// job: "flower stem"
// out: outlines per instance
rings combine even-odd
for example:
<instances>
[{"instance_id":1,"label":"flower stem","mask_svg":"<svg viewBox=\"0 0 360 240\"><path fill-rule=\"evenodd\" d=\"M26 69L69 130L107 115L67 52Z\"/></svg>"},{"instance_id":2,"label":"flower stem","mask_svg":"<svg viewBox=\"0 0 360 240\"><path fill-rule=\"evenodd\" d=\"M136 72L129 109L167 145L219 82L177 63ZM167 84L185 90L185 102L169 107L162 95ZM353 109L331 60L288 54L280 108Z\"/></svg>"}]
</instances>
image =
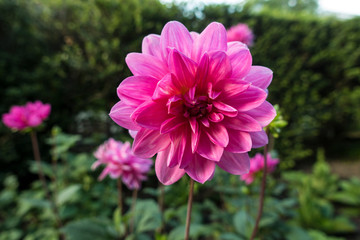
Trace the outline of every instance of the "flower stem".
<instances>
[{"instance_id":1,"label":"flower stem","mask_svg":"<svg viewBox=\"0 0 360 240\"><path fill-rule=\"evenodd\" d=\"M55 217L58 226L60 229L63 225L61 220L59 216L58 210L56 205L54 199L51 198L50 192L47 185L42 167L41 159L40 154L38 142L36 132L37 131L33 130L30 133L34 157L38 167L38 175L40 180L42 184L43 189L46 195L46 197L52 206L52 207ZM64 234L60 234L60 239L65 239L63 235Z\"/></svg>"},{"instance_id":2,"label":"flower stem","mask_svg":"<svg viewBox=\"0 0 360 240\"><path fill-rule=\"evenodd\" d=\"M49 190L47 186L46 181L44 176L42 167L40 153L37 138L36 132L33 129L30 133L31 137L32 146L35 160L37 164L38 170L38 175L43 187L43 189L47 197L50 198Z\"/></svg>"},{"instance_id":3,"label":"flower stem","mask_svg":"<svg viewBox=\"0 0 360 240\"><path fill-rule=\"evenodd\" d=\"M122 208L123 210L122 201L122 183L120 178L118 178L117 181L118 198L118 206L120 214L121 217L122 215Z\"/></svg>"},{"instance_id":4,"label":"flower stem","mask_svg":"<svg viewBox=\"0 0 360 240\"><path fill-rule=\"evenodd\" d=\"M130 233L133 233L134 229L135 212L135 208L137 197L138 190L136 188L133 192L132 200L132 204L131 209L132 215L130 225Z\"/></svg>"},{"instance_id":5,"label":"flower stem","mask_svg":"<svg viewBox=\"0 0 360 240\"><path fill-rule=\"evenodd\" d=\"M164 199L165 195L164 186L163 184L159 183L159 190L160 192L158 198L158 203L162 218L161 219L161 224L159 228L157 230L158 233L161 234L164 223L163 215L164 211Z\"/></svg>"},{"instance_id":6,"label":"flower stem","mask_svg":"<svg viewBox=\"0 0 360 240\"><path fill-rule=\"evenodd\" d=\"M186 223L185 232L185 236L184 240L188 240L189 238L190 224L191 220L191 216L192 206L193 198L194 180L192 179L190 179L190 185L189 192L188 203L187 212Z\"/></svg>"},{"instance_id":7,"label":"flower stem","mask_svg":"<svg viewBox=\"0 0 360 240\"><path fill-rule=\"evenodd\" d=\"M267 169L267 161L268 145L265 145L264 148L264 164L262 181L260 193L259 207L257 217L255 224L250 240L252 240L255 238L257 231L259 227L259 223L262 215L264 202L265 192L266 183Z\"/></svg>"}]
</instances>

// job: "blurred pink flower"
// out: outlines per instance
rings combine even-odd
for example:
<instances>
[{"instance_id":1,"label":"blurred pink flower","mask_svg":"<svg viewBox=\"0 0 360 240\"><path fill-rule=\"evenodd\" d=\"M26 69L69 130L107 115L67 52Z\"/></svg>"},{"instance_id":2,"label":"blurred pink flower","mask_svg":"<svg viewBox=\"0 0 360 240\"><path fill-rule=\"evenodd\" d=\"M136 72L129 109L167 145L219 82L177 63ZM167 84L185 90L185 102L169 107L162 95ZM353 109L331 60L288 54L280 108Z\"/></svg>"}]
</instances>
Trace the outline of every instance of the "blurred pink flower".
<instances>
[{"instance_id":1,"label":"blurred pink flower","mask_svg":"<svg viewBox=\"0 0 360 240\"><path fill-rule=\"evenodd\" d=\"M212 178L216 165L229 172L236 175L247 173L249 169L249 158L247 152L254 148L260 147L266 144L268 140L263 128L271 122L276 114L272 105L265 100L267 96L266 90L272 79L272 71L266 67L252 66L252 58L249 50L245 44L238 42L227 43L226 30L222 24L213 22L200 34L188 31L185 26L173 20L165 25L160 36L152 34L144 38L142 46L142 53L130 53L126 58L127 65L134 75L125 79L116 90L121 101L111 108L110 116L119 125L130 130L134 138L133 151L137 155L146 159L157 154L155 166L157 176L163 184L168 185L177 181L186 173L197 182L203 183Z\"/></svg>"},{"instance_id":2,"label":"blurred pink flower","mask_svg":"<svg viewBox=\"0 0 360 240\"><path fill-rule=\"evenodd\" d=\"M51 104L44 104L40 101L36 101L34 102L29 102L23 106L14 106L10 108L10 112L2 115L2 121L6 126L15 130L22 130L29 127L36 127L40 125L49 115L51 110Z\"/></svg>"},{"instance_id":3,"label":"blurred pink flower","mask_svg":"<svg viewBox=\"0 0 360 240\"><path fill-rule=\"evenodd\" d=\"M247 24L243 24L241 23L234 26L232 26L229 30L228 28L227 34L228 42L235 41L239 41L245 44L250 47L251 46L253 45L254 36L253 33Z\"/></svg>"},{"instance_id":4,"label":"blurred pink flower","mask_svg":"<svg viewBox=\"0 0 360 240\"><path fill-rule=\"evenodd\" d=\"M96 169L99 165L103 164L106 166L99 177L99 181L100 180L104 179L106 175L109 175L111 178L116 179L120 177L124 184L130 189L139 189L141 185L141 181L146 180L146 175L150 169L153 160L140 158L135 156L132 151L130 147L130 143L128 142L122 143L111 138L103 144L99 146L94 155L98 160L92 165L92 169Z\"/></svg>"},{"instance_id":5,"label":"blurred pink flower","mask_svg":"<svg viewBox=\"0 0 360 240\"><path fill-rule=\"evenodd\" d=\"M250 169L249 173L242 175L241 175L240 179L245 181L248 185L252 183L254 180L257 173L263 170L264 166L264 157L262 154L258 153L254 156L254 157L250 159ZM267 154L267 172L269 173L274 171L276 166L279 162L279 159L273 159L270 154Z\"/></svg>"}]
</instances>

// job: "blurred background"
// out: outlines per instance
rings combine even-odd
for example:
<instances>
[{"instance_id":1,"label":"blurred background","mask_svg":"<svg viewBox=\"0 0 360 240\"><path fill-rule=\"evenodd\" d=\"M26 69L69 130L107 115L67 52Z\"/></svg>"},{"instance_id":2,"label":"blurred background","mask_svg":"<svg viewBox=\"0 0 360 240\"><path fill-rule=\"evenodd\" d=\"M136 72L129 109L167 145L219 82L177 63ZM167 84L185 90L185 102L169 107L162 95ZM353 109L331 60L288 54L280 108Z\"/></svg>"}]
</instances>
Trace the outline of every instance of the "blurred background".
<instances>
[{"instance_id":1,"label":"blurred background","mask_svg":"<svg viewBox=\"0 0 360 240\"><path fill-rule=\"evenodd\" d=\"M51 151L51 136L63 136L64 151L58 154L71 153L74 157L87 152L77 164L89 167L93 161L92 153L100 143L111 137L121 140L130 139L127 131L114 124L108 116L110 109L118 100L116 89L120 82L131 74L124 61L128 52L140 52L142 39L150 33L159 34L167 21L174 20L182 22L189 30L200 32L212 21L221 22L227 28L240 23L247 23L255 35L254 45L250 48L253 58L253 64L266 66L273 70L274 77L269 89L269 101L280 106L283 118L289 123L273 142L274 154L281 160L277 172L300 171L304 174L311 173L314 163L321 160L328 172L337 176L334 183L360 176L360 9L358 1L342 1L338 7L328 3L332 1L298 0L187 1L153 0L0 0L0 114L6 113L12 105L19 105L38 99L53 106L49 120L39 134L40 147L44 162L50 162L54 155ZM7 189L16 182L15 195L31 188L37 177L31 166L32 154L29 136L12 132L0 123L0 188ZM359 240L360 204L355 191L354 207L350 212L352 231L339 231L342 237ZM19 220L4 229L22 229L18 239L25 239L27 226ZM81 184L96 182L97 173L89 176L80 172L77 177ZM152 175L147 187L157 187L156 178ZM1 212L0 223L5 220L10 213ZM335 204L330 214L338 213ZM302 226L314 228L305 221ZM34 236L26 239L48 239ZM343 190L340 185L336 185L334 189ZM219 239L205 237L199 239Z\"/></svg>"}]
</instances>

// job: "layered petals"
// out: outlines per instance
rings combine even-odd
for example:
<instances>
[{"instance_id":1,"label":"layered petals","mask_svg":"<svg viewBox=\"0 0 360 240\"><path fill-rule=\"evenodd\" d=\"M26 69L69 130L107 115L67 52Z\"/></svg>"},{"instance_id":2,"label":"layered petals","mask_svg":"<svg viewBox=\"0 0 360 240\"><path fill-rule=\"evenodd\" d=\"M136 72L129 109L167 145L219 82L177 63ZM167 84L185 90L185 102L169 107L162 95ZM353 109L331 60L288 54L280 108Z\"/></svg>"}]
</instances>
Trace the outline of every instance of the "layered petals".
<instances>
[{"instance_id":1,"label":"layered petals","mask_svg":"<svg viewBox=\"0 0 360 240\"><path fill-rule=\"evenodd\" d=\"M249 170L249 159L247 153L254 147L262 146L267 143L267 136L263 130L277 114L271 104L266 101L268 87L272 78L272 71L262 66L252 67L252 57L247 46L239 42L228 42L226 30L222 24L214 22L205 28L200 34L188 31L185 26L173 20L165 25L160 35L149 35L143 40L142 54L136 53L129 54L126 61L134 76L125 79L118 89L118 95L121 101L114 106L110 115L119 125L129 128L135 138L133 148L135 154L144 158L152 157L157 153L155 168L159 180L165 184L173 184L186 173L194 180L203 183L211 179L214 174L216 165L233 174L243 174Z\"/></svg>"},{"instance_id":2,"label":"layered petals","mask_svg":"<svg viewBox=\"0 0 360 240\"><path fill-rule=\"evenodd\" d=\"M48 118L51 110L51 104L44 104L40 101L33 102L29 102L25 105L21 106L12 106L9 113L2 114L2 122L8 127L14 130L23 130L27 128L32 128L41 125L44 120Z\"/></svg>"},{"instance_id":3,"label":"layered petals","mask_svg":"<svg viewBox=\"0 0 360 240\"><path fill-rule=\"evenodd\" d=\"M167 166L168 159L170 150L170 147L169 147L165 149L165 150L158 153L155 164L155 171L158 178L161 183L165 185L170 185L177 181L185 174L185 170L181 169L177 166L175 166L171 168Z\"/></svg>"},{"instance_id":4,"label":"layered petals","mask_svg":"<svg viewBox=\"0 0 360 240\"><path fill-rule=\"evenodd\" d=\"M164 150L164 149L168 147L170 143L170 139L168 135L162 135L159 131L146 129L145 128L141 128L136 135L134 141L133 146L133 150L134 152L137 156L145 158L149 158L153 156L157 153Z\"/></svg>"}]
</instances>

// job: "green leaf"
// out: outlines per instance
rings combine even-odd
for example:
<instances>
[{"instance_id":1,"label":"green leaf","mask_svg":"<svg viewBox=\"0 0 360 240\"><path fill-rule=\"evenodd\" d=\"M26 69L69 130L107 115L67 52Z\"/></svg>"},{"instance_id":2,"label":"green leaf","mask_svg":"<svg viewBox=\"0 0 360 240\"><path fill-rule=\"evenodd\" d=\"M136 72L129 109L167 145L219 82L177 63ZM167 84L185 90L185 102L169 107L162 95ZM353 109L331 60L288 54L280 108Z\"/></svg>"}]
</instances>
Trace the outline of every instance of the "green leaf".
<instances>
[{"instance_id":1,"label":"green leaf","mask_svg":"<svg viewBox=\"0 0 360 240\"><path fill-rule=\"evenodd\" d=\"M191 239L196 239L201 236L208 236L213 232L211 227L200 224L191 224L190 229L189 235ZM183 224L182 226L180 226L171 231L168 237L168 240L182 240L184 239L185 227Z\"/></svg>"},{"instance_id":2,"label":"green leaf","mask_svg":"<svg viewBox=\"0 0 360 240\"><path fill-rule=\"evenodd\" d=\"M156 202L152 200L140 200L136 202L135 213L135 232L139 233L147 231L156 230L161 224L161 214L158 206Z\"/></svg>"},{"instance_id":3,"label":"green leaf","mask_svg":"<svg viewBox=\"0 0 360 240\"><path fill-rule=\"evenodd\" d=\"M113 216L113 220L115 228L121 237L125 232L125 226L122 220L122 216L121 215L120 210L121 209L117 208L116 209L114 212Z\"/></svg>"},{"instance_id":4,"label":"green leaf","mask_svg":"<svg viewBox=\"0 0 360 240\"><path fill-rule=\"evenodd\" d=\"M81 185L77 184L74 184L60 191L57 197L56 201L58 205L61 205L73 199L74 197L81 188Z\"/></svg>"},{"instance_id":5,"label":"green leaf","mask_svg":"<svg viewBox=\"0 0 360 240\"><path fill-rule=\"evenodd\" d=\"M285 239L298 240L312 240L312 239L308 233L303 229L297 226L288 226L290 227L290 231L289 232L286 236Z\"/></svg>"},{"instance_id":6,"label":"green leaf","mask_svg":"<svg viewBox=\"0 0 360 240\"><path fill-rule=\"evenodd\" d=\"M88 239L95 240L112 240L116 237L111 230L109 222L104 220L94 219L83 219L68 223L65 227L60 230L66 235L66 240L90 240Z\"/></svg>"},{"instance_id":7,"label":"green leaf","mask_svg":"<svg viewBox=\"0 0 360 240\"><path fill-rule=\"evenodd\" d=\"M233 233L227 233L220 235L220 240L244 240L244 238L240 237L237 235Z\"/></svg>"},{"instance_id":8,"label":"green leaf","mask_svg":"<svg viewBox=\"0 0 360 240\"><path fill-rule=\"evenodd\" d=\"M236 231L240 234L248 238L250 238L250 236L254 227L255 223L254 219L245 211L239 211L239 212L235 214L233 221Z\"/></svg>"}]
</instances>

